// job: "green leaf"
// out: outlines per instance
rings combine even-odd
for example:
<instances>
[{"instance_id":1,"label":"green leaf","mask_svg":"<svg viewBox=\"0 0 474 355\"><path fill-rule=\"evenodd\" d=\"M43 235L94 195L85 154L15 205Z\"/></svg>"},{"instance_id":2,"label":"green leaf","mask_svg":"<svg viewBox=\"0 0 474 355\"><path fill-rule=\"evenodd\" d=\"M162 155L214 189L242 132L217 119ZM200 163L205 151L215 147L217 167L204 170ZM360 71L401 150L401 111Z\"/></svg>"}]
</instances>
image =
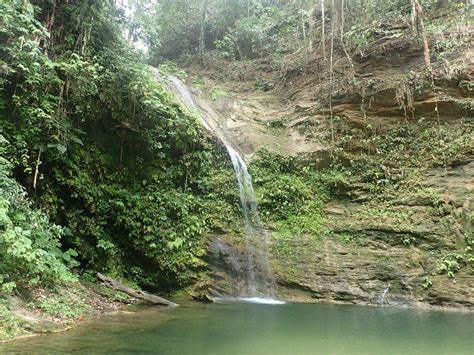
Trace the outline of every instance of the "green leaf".
<instances>
[{"instance_id":1,"label":"green leaf","mask_svg":"<svg viewBox=\"0 0 474 355\"><path fill-rule=\"evenodd\" d=\"M82 146L83 145L83 141L80 139L76 137L72 137L71 140L72 141Z\"/></svg>"},{"instance_id":2,"label":"green leaf","mask_svg":"<svg viewBox=\"0 0 474 355\"><path fill-rule=\"evenodd\" d=\"M51 143L46 146L49 148L54 148L61 154L63 154L67 152L67 147L62 144L58 143L53 144Z\"/></svg>"}]
</instances>

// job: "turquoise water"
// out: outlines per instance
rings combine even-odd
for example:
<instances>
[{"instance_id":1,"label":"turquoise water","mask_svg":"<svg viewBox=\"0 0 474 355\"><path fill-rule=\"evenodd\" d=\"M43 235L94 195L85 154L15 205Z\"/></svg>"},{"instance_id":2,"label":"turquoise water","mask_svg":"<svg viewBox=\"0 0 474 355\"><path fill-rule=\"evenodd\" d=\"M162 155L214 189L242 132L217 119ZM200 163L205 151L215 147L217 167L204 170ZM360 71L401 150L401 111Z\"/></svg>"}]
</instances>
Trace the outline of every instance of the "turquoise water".
<instances>
[{"instance_id":1,"label":"turquoise water","mask_svg":"<svg viewBox=\"0 0 474 355\"><path fill-rule=\"evenodd\" d=\"M474 354L474 313L467 313L376 307L301 304L265 305L233 301L224 303L207 305L196 303L187 303L175 309L150 308L131 314L121 314L111 315L92 321L65 333L40 336L0 345L0 353L19 353L130 354Z\"/></svg>"}]
</instances>

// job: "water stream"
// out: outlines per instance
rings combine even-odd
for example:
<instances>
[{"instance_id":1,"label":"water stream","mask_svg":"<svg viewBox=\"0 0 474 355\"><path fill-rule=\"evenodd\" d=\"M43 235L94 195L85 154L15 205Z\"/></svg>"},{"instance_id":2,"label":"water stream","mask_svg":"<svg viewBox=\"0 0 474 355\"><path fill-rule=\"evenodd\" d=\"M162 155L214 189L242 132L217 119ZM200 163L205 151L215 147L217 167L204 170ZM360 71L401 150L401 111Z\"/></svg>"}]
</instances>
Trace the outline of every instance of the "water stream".
<instances>
[{"instance_id":1,"label":"water stream","mask_svg":"<svg viewBox=\"0 0 474 355\"><path fill-rule=\"evenodd\" d=\"M386 296L390 288L390 283L388 283L387 287L383 290L382 294L379 295L377 302L380 305L384 305L386 302Z\"/></svg>"},{"instance_id":2,"label":"water stream","mask_svg":"<svg viewBox=\"0 0 474 355\"><path fill-rule=\"evenodd\" d=\"M232 163L239 189L240 199L245 227L246 237L245 245L246 249L246 268L245 273L246 285L245 289L239 289L239 296L249 301L264 302L266 300L271 303L276 296L275 289L275 279L271 268L268 261L268 233L263 227L259 218L255 192L253 187L252 180L245 161L230 141L224 129L217 118L218 114L208 107L204 109L198 105L191 92L181 80L173 76L168 76L165 80L173 92L180 98L183 103L190 111L198 114L204 127L219 139L225 147Z\"/></svg>"}]
</instances>

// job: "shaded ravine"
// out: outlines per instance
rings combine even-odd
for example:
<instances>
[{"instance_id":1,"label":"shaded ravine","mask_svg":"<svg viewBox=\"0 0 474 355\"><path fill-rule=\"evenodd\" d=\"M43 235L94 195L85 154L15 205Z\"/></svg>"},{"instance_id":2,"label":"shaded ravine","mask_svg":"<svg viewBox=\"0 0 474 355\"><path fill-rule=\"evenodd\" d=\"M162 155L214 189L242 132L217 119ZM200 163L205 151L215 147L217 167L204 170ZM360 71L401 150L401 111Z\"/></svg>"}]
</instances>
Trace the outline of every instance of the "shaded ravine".
<instances>
[{"instance_id":1,"label":"shaded ravine","mask_svg":"<svg viewBox=\"0 0 474 355\"><path fill-rule=\"evenodd\" d=\"M276 298L276 284L274 275L268 260L268 233L263 227L259 217L256 197L251 178L246 163L235 147L231 143L223 128L217 120L218 115L209 107L203 108L197 104L191 92L182 81L173 76L168 76L164 80L173 92L191 112L198 114L204 127L220 140L225 147L231 160L239 188L240 201L245 227L245 259L246 268L240 272L245 279L245 286L239 286L237 297L259 301L253 297L269 299Z\"/></svg>"}]
</instances>

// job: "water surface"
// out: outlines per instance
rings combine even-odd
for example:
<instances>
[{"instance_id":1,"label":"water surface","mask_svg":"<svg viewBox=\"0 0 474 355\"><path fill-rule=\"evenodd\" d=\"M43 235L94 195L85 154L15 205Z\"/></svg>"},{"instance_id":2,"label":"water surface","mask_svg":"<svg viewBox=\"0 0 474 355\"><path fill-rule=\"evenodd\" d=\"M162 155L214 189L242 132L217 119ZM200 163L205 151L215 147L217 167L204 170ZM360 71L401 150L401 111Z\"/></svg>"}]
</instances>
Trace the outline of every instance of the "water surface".
<instances>
[{"instance_id":1,"label":"water surface","mask_svg":"<svg viewBox=\"0 0 474 355\"><path fill-rule=\"evenodd\" d=\"M208 305L196 303L187 303L174 309L152 308L133 314L122 314L110 315L88 323L62 334L51 334L17 341L0 345L0 353L16 352L20 353L131 354L342 354L472 354L474 347L474 314L467 313L375 307L298 304L270 305L233 301Z\"/></svg>"}]
</instances>

